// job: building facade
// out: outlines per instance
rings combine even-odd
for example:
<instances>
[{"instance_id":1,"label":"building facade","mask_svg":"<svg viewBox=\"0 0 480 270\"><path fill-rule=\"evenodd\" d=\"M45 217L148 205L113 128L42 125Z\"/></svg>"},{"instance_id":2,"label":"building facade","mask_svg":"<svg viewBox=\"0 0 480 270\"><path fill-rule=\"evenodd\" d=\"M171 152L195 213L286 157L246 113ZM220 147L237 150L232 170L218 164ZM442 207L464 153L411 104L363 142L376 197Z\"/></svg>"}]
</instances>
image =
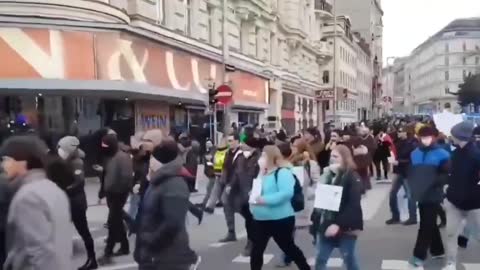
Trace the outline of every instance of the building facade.
<instances>
[{"instance_id":1,"label":"building facade","mask_svg":"<svg viewBox=\"0 0 480 270\"><path fill-rule=\"evenodd\" d=\"M337 21L336 37L334 42L335 33L333 20L328 21L323 29L325 38L331 44L336 44L336 63L330 62L325 68L322 73L324 82L332 89L336 88L336 106L334 109L334 102L330 101L327 106L326 113L327 122L334 121L340 128L348 124L371 118L371 85L373 77L373 60L368 45L359 33L353 33L349 18L345 16L338 16Z\"/></svg>"},{"instance_id":2,"label":"building facade","mask_svg":"<svg viewBox=\"0 0 480 270\"><path fill-rule=\"evenodd\" d=\"M315 99L315 91L323 87L320 74L321 67L332 59L332 49L322 38L320 29L324 19L331 15L328 7L315 5L305 0L252 0L230 1L224 14L221 0L111 0L31 1L0 2L1 19L0 30L0 58L10 64L0 69L0 118L14 119L23 114L34 127L58 133L65 133L74 130L79 134L87 134L103 126L111 126L125 133L119 135L127 140L133 133L154 128L179 131L186 130L201 135L209 132L211 117L205 114L209 86L227 83L233 90L233 102L230 117L232 122L243 124L267 123L274 128L285 127L291 132L318 124L319 104ZM226 38L221 34L224 15L226 19ZM219 105L218 120L223 122L222 109ZM236 68L227 72L222 63ZM228 58L224 59L223 48L228 48Z\"/></svg>"},{"instance_id":3,"label":"building facade","mask_svg":"<svg viewBox=\"0 0 480 270\"><path fill-rule=\"evenodd\" d=\"M405 64L408 58L397 58L394 63L392 69L394 76L393 81L394 79L393 92L393 112L398 113L408 114L412 113L407 109L408 100L406 88L405 68Z\"/></svg>"},{"instance_id":4,"label":"building facade","mask_svg":"<svg viewBox=\"0 0 480 270\"><path fill-rule=\"evenodd\" d=\"M473 18L469 19L459 19L454 21L416 48L411 54L405 64L406 92L409 110L418 114L430 114L442 111L446 103L450 104L454 111L460 111L456 98L453 94L457 92L460 84L469 73L473 74L477 72L480 65L480 18Z\"/></svg>"}]
</instances>

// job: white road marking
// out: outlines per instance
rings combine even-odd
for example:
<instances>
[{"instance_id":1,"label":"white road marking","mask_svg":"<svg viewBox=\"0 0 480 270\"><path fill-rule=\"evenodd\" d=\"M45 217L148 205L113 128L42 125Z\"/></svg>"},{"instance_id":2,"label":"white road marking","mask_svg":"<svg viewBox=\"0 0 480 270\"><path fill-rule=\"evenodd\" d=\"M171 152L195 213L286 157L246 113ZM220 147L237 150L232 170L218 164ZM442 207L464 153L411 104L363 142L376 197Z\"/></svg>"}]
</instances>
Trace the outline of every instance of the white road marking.
<instances>
[{"instance_id":1,"label":"white road marking","mask_svg":"<svg viewBox=\"0 0 480 270\"><path fill-rule=\"evenodd\" d=\"M237 263L250 263L250 257L245 257L241 255L240 255L233 259L232 262ZM263 259L264 257L264 265L268 264L274 257L274 255L270 254L264 254Z\"/></svg>"},{"instance_id":2,"label":"white road marking","mask_svg":"<svg viewBox=\"0 0 480 270\"><path fill-rule=\"evenodd\" d=\"M213 243L209 245L210 247L217 248L227 245L229 243L216 242L218 243Z\"/></svg>"},{"instance_id":3,"label":"white road marking","mask_svg":"<svg viewBox=\"0 0 480 270\"><path fill-rule=\"evenodd\" d=\"M408 261L396 260L383 260L382 263L381 269L384 270L404 270L408 269Z\"/></svg>"},{"instance_id":4,"label":"white road marking","mask_svg":"<svg viewBox=\"0 0 480 270\"><path fill-rule=\"evenodd\" d=\"M103 267L98 268L98 270L118 270L130 268L134 267L138 267L138 264L136 263L131 263L127 264L122 264L113 266Z\"/></svg>"},{"instance_id":5,"label":"white road marking","mask_svg":"<svg viewBox=\"0 0 480 270\"><path fill-rule=\"evenodd\" d=\"M327 263L327 267L330 268L339 268L343 267L343 259L339 258L330 258ZM308 259L308 264L311 266L315 266L316 261L316 257L312 257Z\"/></svg>"},{"instance_id":6,"label":"white road marking","mask_svg":"<svg viewBox=\"0 0 480 270\"><path fill-rule=\"evenodd\" d=\"M463 265L465 268L465 270L476 270L480 269L480 264L470 264L464 263Z\"/></svg>"}]
</instances>

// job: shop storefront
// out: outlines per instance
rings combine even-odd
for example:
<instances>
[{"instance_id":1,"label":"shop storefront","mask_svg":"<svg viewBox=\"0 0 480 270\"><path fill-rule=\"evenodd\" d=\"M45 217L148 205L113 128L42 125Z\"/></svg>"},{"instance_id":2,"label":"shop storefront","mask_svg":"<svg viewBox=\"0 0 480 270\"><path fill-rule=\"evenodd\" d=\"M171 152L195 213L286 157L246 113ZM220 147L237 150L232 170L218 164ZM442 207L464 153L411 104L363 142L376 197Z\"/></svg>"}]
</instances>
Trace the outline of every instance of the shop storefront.
<instances>
[{"instance_id":1,"label":"shop storefront","mask_svg":"<svg viewBox=\"0 0 480 270\"><path fill-rule=\"evenodd\" d=\"M88 134L104 126L111 126L125 133L125 138L137 132L158 127L169 133L173 128L187 131L194 127L204 127L209 118L203 115L208 92L207 85L212 82L221 83L223 66L219 63L155 41L125 32L113 31L97 31L59 30L24 28L0 28L0 58L5 65L0 66L0 122L9 122L22 115L34 129L42 129L61 134L69 133ZM229 81L234 91L233 113L244 119L243 111L255 112L259 117L268 105L267 98L268 82L265 78L240 70L231 73ZM248 116L248 121L261 121L252 116Z\"/></svg>"}]
</instances>

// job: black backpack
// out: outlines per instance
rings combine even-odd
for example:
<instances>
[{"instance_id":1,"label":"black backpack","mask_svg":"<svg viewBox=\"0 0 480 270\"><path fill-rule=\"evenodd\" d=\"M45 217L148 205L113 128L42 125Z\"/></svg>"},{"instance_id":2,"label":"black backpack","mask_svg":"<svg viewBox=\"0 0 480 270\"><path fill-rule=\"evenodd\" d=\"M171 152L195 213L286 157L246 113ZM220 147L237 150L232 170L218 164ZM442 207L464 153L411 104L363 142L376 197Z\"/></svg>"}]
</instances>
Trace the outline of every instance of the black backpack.
<instances>
[{"instance_id":1,"label":"black backpack","mask_svg":"<svg viewBox=\"0 0 480 270\"><path fill-rule=\"evenodd\" d=\"M293 175L295 180L294 190L294 194L291 200L291 204L294 211L297 212L304 210L305 206L305 201L303 191L303 189L296 175L292 172ZM277 169L274 174L275 179L277 184L278 184L278 174L280 170L281 169Z\"/></svg>"}]
</instances>

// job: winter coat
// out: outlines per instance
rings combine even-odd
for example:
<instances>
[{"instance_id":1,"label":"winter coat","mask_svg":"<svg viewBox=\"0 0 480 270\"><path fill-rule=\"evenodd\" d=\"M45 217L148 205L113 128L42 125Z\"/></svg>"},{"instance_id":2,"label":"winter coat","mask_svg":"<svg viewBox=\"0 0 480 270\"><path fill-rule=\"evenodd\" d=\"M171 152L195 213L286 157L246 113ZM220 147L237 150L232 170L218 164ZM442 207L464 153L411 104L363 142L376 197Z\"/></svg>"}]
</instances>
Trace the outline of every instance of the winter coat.
<instances>
[{"instance_id":1,"label":"winter coat","mask_svg":"<svg viewBox=\"0 0 480 270\"><path fill-rule=\"evenodd\" d=\"M390 149L391 146L390 142L387 141L377 140L377 148L374 154L374 161L381 161L386 159L391 156Z\"/></svg>"},{"instance_id":2,"label":"winter coat","mask_svg":"<svg viewBox=\"0 0 480 270\"><path fill-rule=\"evenodd\" d=\"M239 155L235 161L234 170L230 182L231 190L228 196L228 198L232 204L234 211L240 212L243 206L248 203L249 198L249 194L252 188L253 180L259 175L259 170L258 161L262 153L259 150L252 152L250 156L248 156L243 152Z\"/></svg>"},{"instance_id":3,"label":"winter coat","mask_svg":"<svg viewBox=\"0 0 480 270\"><path fill-rule=\"evenodd\" d=\"M414 200L423 203L440 203L443 199L443 193L444 179L448 173L449 162L450 156L448 152L441 148L435 145L428 147L419 147L414 150L411 155L412 165L407 178L407 184Z\"/></svg>"},{"instance_id":4,"label":"winter coat","mask_svg":"<svg viewBox=\"0 0 480 270\"><path fill-rule=\"evenodd\" d=\"M413 139L398 139L396 143L395 144L397 151L397 157L398 165L394 166L393 168L393 172L403 177L407 177L409 168L410 168L411 162L411 154L415 149L417 147L417 143L416 139L411 138Z\"/></svg>"},{"instance_id":5,"label":"winter coat","mask_svg":"<svg viewBox=\"0 0 480 270\"><path fill-rule=\"evenodd\" d=\"M213 178L215 177L214 162L215 153L217 152L213 148L208 150L204 156L204 174L209 178Z\"/></svg>"},{"instance_id":6,"label":"winter coat","mask_svg":"<svg viewBox=\"0 0 480 270\"><path fill-rule=\"evenodd\" d=\"M188 210L189 200L189 189L182 175L183 161L180 157L166 164L157 171L153 173L150 183L143 200L143 208L138 219L138 230L134 255L135 261L141 266L157 267L154 269L170 269L170 267L178 267L185 266L185 269L196 261L197 256L191 249L189 245L189 238L185 223Z\"/></svg>"},{"instance_id":7,"label":"winter coat","mask_svg":"<svg viewBox=\"0 0 480 270\"><path fill-rule=\"evenodd\" d=\"M5 269L14 270L23 270L27 269L38 270L58 270L73 269L72 262L72 250L73 244L72 239L71 222L68 199L65 193L54 183L47 178L43 170L30 170L27 175L14 181L19 187L13 198L9 208L6 235L7 258L5 264Z\"/></svg>"},{"instance_id":8,"label":"winter coat","mask_svg":"<svg viewBox=\"0 0 480 270\"><path fill-rule=\"evenodd\" d=\"M192 146L188 151L185 156L185 167L195 178L197 175L197 171L199 162L200 150L200 146L197 141L192 141Z\"/></svg>"},{"instance_id":9,"label":"winter coat","mask_svg":"<svg viewBox=\"0 0 480 270\"><path fill-rule=\"evenodd\" d=\"M5 247L6 227L7 224L8 210L13 194L12 190L9 186L6 177L5 178L0 171L0 238L1 240L0 245L4 245L2 246ZM3 253L0 253L0 269L4 269L2 267L6 257L6 253L5 248L1 248L0 251Z\"/></svg>"},{"instance_id":10,"label":"winter coat","mask_svg":"<svg viewBox=\"0 0 480 270\"><path fill-rule=\"evenodd\" d=\"M106 193L110 193L127 194L131 189L133 185L133 162L129 154L122 151L117 151L117 153L106 161L104 169L104 190Z\"/></svg>"},{"instance_id":11,"label":"winter coat","mask_svg":"<svg viewBox=\"0 0 480 270\"><path fill-rule=\"evenodd\" d=\"M377 146L373 137L371 136L367 136L363 138L361 137L355 136L351 138L349 142L342 143L351 149L353 154L353 148L357 148L362 145L366 147L368 149L368 153L363 155L354 155L354 160L356 164L359 169L366 168L370 166L373 160L373 155L375 152L377 148Z\"/></svg>"},{"instance_id":12,"label":"winter coat","mask_svg":"<svg viewBox=\"0 0 480 270\"><path fill-rule=\"evenodd\" d=\"M343 187L342 197L339 210L338 212L325 211L320 209L315 209L312 215L312 231L315 236L318 232L323 235L328 227L333 224L340 226L340 234L345 233L349 233L361 230L363 230L363 215L361 203L362 186L356 173L351 171L340 173L337 178L328 168L322 176L322 183L333 183L335 180L335 185L339 185Z\"/></svg>"},{"instance_id":13,"label":"winter coat","mask_svg":"<svg viewBox=\"0 0 480 270\"><path fill-rule=\"evenodd\" d=\"M458 147L452 154L451 163L450 175L448 179L448 187L446 195L448 200L459 209L466 211L480 209L480 185L478 185L480 173L480 149L475 146L474 143L470 142L463 148Z\"/></svg>"}]
</instances>

